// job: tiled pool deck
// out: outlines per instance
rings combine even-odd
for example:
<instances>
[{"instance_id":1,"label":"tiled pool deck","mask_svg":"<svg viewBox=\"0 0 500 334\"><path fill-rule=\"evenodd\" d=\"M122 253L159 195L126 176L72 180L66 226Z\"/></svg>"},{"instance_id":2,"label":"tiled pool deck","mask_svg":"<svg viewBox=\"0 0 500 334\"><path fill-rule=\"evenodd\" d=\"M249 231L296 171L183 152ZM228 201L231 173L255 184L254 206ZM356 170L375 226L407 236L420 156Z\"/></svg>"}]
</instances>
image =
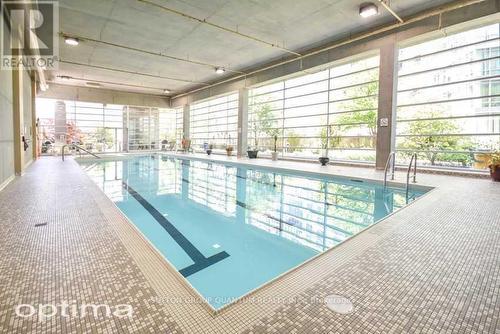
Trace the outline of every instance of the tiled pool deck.
<instances>
[{"instance_id":1,"label":"tiled pool deck","mask_svg":"<svg viewBox=\"0 0 500 334\"><path fill-rule=\"evenodd\" d=\"M235 304L218 315L211 314L203 304L196 302L193 293L87 176L74 160L49 157L38 160L29 168L24 176L13 181L0 195L0 333L351 333L500 333L500 184L484 179L419 174L419 184L433 186L437 188L412 205L286 276L256 292L250 300ZM36 317L17 317L14 308L19 304L59 304L64 301L73 304L131 304L135 312L131 319L112 317L64 317L59 315L43 320ZM316 164L261 160L250 161L246 163L357 177L383 179L383 173L372 169L334 166L322 167ZM354 311L346 315L333 313L323 304L323 298L333 293L348 297L354 303ZM406 175L398 172L396 180L401 182Z\"/></svg>"}]
</instances>

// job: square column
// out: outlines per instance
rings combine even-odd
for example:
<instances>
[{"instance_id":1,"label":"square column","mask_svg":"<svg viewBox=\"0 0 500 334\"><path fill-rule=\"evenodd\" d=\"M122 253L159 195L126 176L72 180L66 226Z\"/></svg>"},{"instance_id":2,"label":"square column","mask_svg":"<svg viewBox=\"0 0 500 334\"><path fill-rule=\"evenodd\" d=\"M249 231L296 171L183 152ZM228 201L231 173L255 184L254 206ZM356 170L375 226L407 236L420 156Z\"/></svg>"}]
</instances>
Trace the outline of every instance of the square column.
<instances>
[{"instance_id":1,"label":"square column","mask_svg":"<svg viewBox=\"0 0 500 334\"><path fill-rule=\"evenodd\" d=\"M247 143L248 125L248 88L243 88L238 91L238 127L237 132L238 130L237 137L237 156L242 157L246 156L246 152L248 147Z\"/></svg>"},{"instance_id":2,"label":"square column","mask_svg":"<svg viewBox=\"0 0 500 334\"><path fill-rule=\"evenodd\" d=\"M24 168L24 151L22 139L24 135L23 91L23 69L22 64L20 64L12 69L12 82L13 104L13 115L14 149L14 171L17 176L21 176ZM14 53L17 59L21 59L19 53L15 51Z\"/></svg>"},{"instance_id":3,"label":"square column","mask_svg":"<svg viewBox=\"0 0 500 334\"><path fill-rule=\"evenodd\" d=\"M379 87L378 104L377 136L376 149L376 169L384 169L388 158L390 154L395 148L396 120L397 99L398 61L398 49L395 43L392 42L380 47Z\"/></svg>"},{"instance_id":4,"label":"square column","mask_svg":"<svg viewBox=\"0 0 500 334\"><path fill-rule=\"evenodd\" d=\"M190 139L190 106L189 104L185 104L183 107L183 138Z\"/></svg>"}]
</instances>

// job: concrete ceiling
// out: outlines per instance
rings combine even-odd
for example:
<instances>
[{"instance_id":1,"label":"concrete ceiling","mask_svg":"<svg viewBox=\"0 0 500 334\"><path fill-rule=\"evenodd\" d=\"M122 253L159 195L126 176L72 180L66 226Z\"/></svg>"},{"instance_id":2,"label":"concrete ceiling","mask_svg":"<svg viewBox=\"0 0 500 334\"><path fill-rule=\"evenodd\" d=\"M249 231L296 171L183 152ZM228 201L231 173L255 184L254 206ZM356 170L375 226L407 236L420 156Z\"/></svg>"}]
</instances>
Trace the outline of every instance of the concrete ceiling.
<instances>
[{"instance_id":1,"label":"concrete ceiling","mask_svg":"<svg viewBox=\"0 0 500 334\"><path fill-rule=\"evenodd\" d=\"M61 0L60 5L60 32L72 36L79 36L180 58L224 67L239 72L272 61L294 56L284 51L210 26L164 10L137 0ZM396 20L379 5L379 15L364 20L358 14L359 6L364 0L209 0L147 0L155 3L272 43L299 52L320 44ZM213 67L200 65L95 42L83 40L74 48L61 41L59 70L48 72L49 81L61 84L83 86L87 82L99 82L105 88L123 91L160 95L165 87L175 94L236 74L228 70L224 75L216 75ZM402 17L452 1L446 0L391 0L391 7ZM63 80L57 76L70 76L71 80ZM152 76L133 74L129 72L147 74ZM112 71L101 67L125 71Z\"/></svg>"}]
</instances>

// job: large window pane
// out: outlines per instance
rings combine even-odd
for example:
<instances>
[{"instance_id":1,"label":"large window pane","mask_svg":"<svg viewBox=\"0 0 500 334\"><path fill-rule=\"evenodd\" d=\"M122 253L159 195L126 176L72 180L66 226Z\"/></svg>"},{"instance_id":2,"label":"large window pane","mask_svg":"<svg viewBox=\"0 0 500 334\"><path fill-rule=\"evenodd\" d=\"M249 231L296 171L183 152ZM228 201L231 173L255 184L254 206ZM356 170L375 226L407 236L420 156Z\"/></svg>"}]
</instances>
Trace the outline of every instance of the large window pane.
<instances>
[{"instance_id":1,"label":"large window pane","mask_svg":"<svg viewBox=\"0 0 500 334\"><path fill-rule=\"evenodd\" d=\"M179 131L178 127L181 126L182 130L182 123L180 124L178 122L178 109L159 109L159 132L161 148L163 150L173 150L177 147L181 148L180 147L182 138L179 138Z\"/></svg>"},{"instance_id":2,"label":"large window pane","mask_svg":"<svg viewBox=\"0 0 500 334\"><path fill-rule=\"evenodd\" d=\"M55 148L59 151L62 145L72 143L78 144L91 152L120 152L128 150L174 149L176 144L182 139L183 115L183 108L173 109L164 109L144 107L137 107L86 102L55 100L51 99L37 98L36 102L37 106L38 130L42 145L42 153L51 153Z\"/></svg>"},{"instance_id":3,"label":"large window pane","mask_svg":"<svg viewBox=\"0 0 500 334\"><path fill-rule=\"evenodd\" d=\"M95 152L118 152L124 150L123 143L124 107L120 105L108 105L97 103L74 101L55 100L51 99L37 98L36 101L37 106L38 130L41 143L41 154L50 154L55 150L59 151L63 145L73 143L81 146L88 150Z\"/></svg>"},{"instance_id":4,"label":"large window pane","mask_svg":"<svg viewBox=\"0 0 500 334\"><path fill-rule=\"evenodd\" d=\"M213 145L214 152L223 153L226 147L230 145L236 148L237 134L238 96L238 95L237 93L193 104L190 107L190 133L192 144L192 148L197 151L204 151L208 145Z\"/></svg>"},{"instance_id":5,"label":"large window pane","mask_svg":"<svg viewBox=\"0 0 500 334\"><path fill-rule=\"evenodd\" d=\"M152 111L151 108L135 107L128 107L129 119L128 130L129 150L148 150L155 149L159 143L154 135L160 131L156 129L158 123L155 117L159 114Z\"/></svg>"},{"instance_id":6,"label":"large window pane","mask_svg":"<svg viewBox=\"0 0 500 334\"><path fill-rule=\"evenodd\" d=\"M379 56L345 63L329 69L253 89L249 93L249 123L248 142L250 147L255 146L261 151L261 155L270 155L274 147L274 135L278 138L276 148L284 157L301 158L318 158L328 146L330 157L337 160L375 161L375 152L376 124L378 104L378 72Z\"/></svg>"},{"instance_id":7,"label":"large window pane","mask_svg":"<svg viewBox=\"0 0 500 334\"><path fill-rule=\"evenodd\" d=\"M434 167L451 168L486 169L491 152L500 149L500 58L499 25L495 24L422 43L400 50L396 146L398 151L398 162L407 164L412 152L417 152L420 164Z\"/></svg>"}]
</instances>

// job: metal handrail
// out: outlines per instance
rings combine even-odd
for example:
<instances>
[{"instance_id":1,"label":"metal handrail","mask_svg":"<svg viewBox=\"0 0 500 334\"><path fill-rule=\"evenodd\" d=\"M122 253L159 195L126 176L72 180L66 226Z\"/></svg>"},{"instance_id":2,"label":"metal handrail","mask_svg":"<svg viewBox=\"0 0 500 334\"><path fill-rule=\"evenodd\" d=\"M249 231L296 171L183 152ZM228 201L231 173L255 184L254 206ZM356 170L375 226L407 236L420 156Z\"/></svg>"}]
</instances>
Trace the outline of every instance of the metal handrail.
<instances>
[{"instance_id":1,"label":"metal handrail","mask_svg":"<svg viewBox=\"0 0 500 334\"><path fill-rule=\"evenodd\" d=\"M64 154L66 146L67 147L71 147L75 148L75 147L99 159L102 158L97 155L89 151L78 145L74 144L67 144L62 147L62 161L64 161L65 154Z\"/></svg>"},{"instance_id":2,"label":"metal handrail","mask_svg":"<svg viewBox=\"0 0 500 334\"><path fill-rule=\"evenodd\" d=\"M387 160L384 172L384 190L386 190L387 184L387 173L390 166L391 168L391 180L394 180L395 176L395 168L396 162L395 160L396 156L396 152L392 151L394 152L391 152ZM392 161L392 166L391 164Z\"/></svg>"},{"instance_id":3,"label":"metal handrail","mask_svg":"<svg viewBox=\"0 0 500 334\"><path fill-rule=\"evenodd\" d=\"M417 153L414 153L411 158L407 171L406 190L406 196L408 199L409 191L409 186L410 174L412 166L414 163L413 182L413 183L417 183L416 179L417 169Z\"/></svg>"}]
</instances>

